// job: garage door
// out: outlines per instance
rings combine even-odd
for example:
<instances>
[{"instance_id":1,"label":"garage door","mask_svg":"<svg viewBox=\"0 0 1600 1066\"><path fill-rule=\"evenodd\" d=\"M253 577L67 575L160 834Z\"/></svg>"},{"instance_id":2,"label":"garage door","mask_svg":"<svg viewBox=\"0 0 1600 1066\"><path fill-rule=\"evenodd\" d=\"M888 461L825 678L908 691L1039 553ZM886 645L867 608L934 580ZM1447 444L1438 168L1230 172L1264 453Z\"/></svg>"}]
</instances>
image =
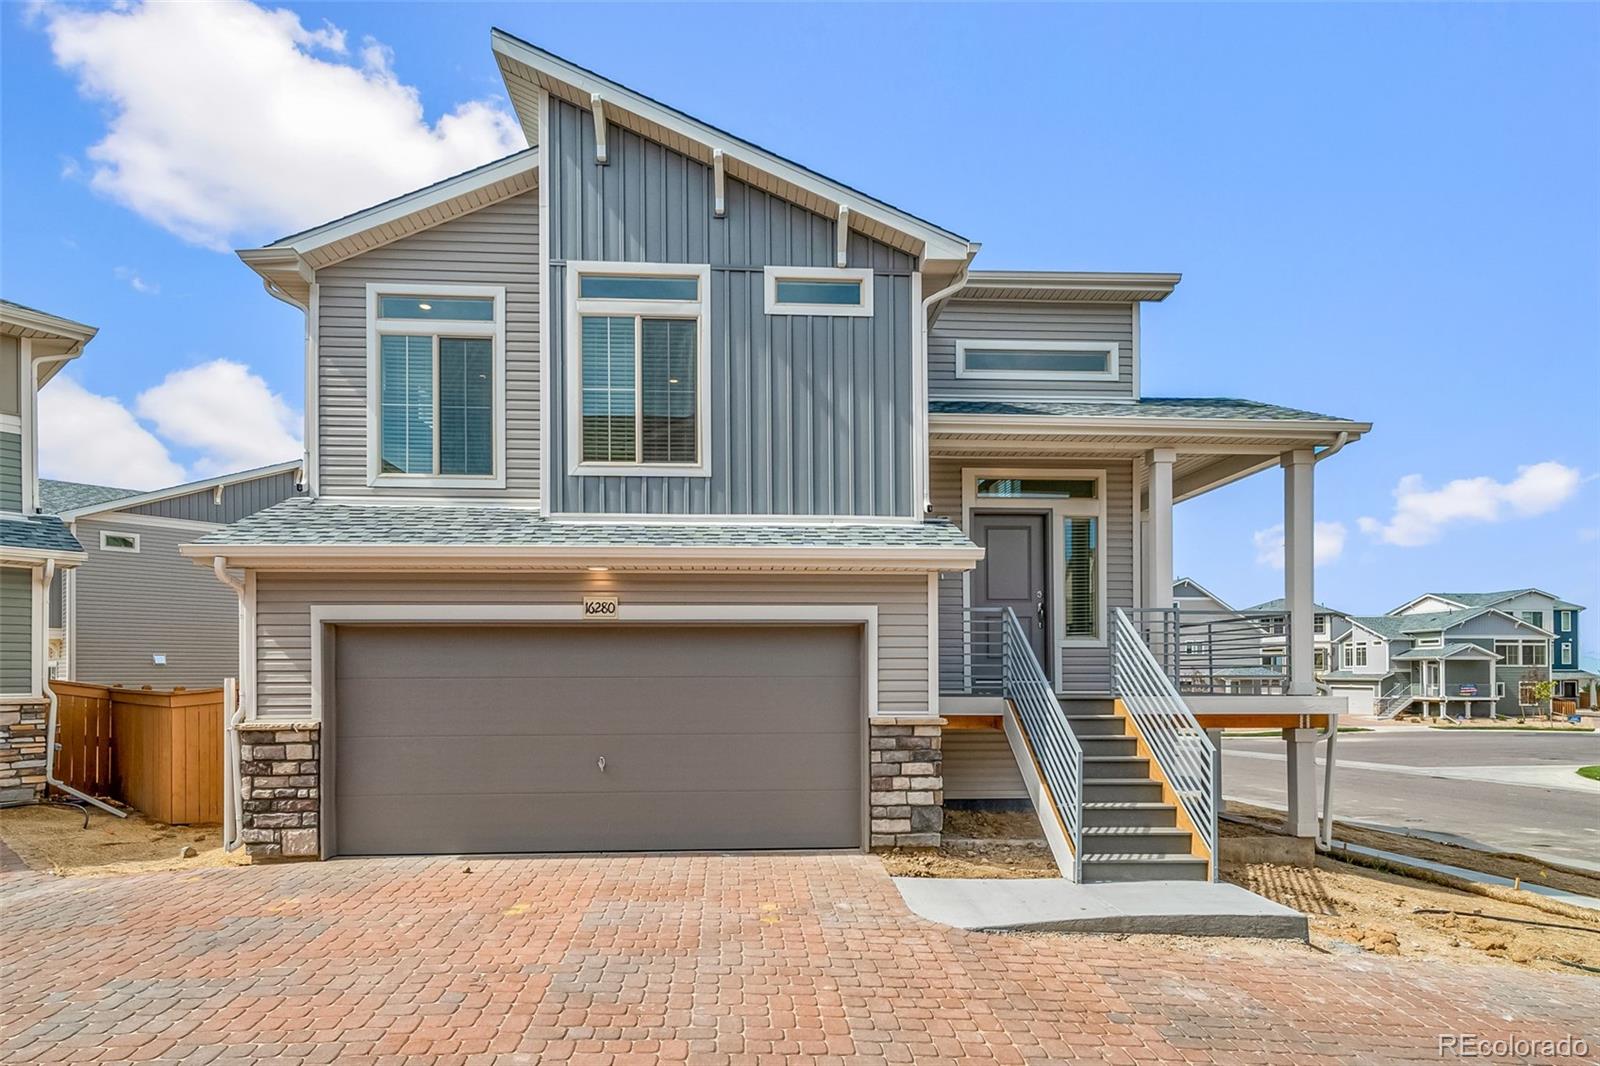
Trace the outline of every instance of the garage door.
<instances>
[{"instance_id":1,"label":"garage door","mask_svg":"<svg viewBox=\"0 0 1600 1066\"><path fill-rule=\"evenodd\" d=\"M1374 713L1376 689L1368 685L1352 685L1346 686L1330 685L1329 690L1331 695L1348 697L1348 713L1362 715L1370 715Z\"/></svg>"},{"instance_id":2,"label":"garage door","mask_svg":"<svg viewBox=\"0 0 1600 1066\"><path fill-rule=\"evenodd\" d=\"M512 626L339 626L335 636L336 692L332 728L334 849L340 854L392 854L858 847L862 842L863 794L860 629L826 627L615 626L596 622L588 627Z\"/></svg>"}]
</instances>

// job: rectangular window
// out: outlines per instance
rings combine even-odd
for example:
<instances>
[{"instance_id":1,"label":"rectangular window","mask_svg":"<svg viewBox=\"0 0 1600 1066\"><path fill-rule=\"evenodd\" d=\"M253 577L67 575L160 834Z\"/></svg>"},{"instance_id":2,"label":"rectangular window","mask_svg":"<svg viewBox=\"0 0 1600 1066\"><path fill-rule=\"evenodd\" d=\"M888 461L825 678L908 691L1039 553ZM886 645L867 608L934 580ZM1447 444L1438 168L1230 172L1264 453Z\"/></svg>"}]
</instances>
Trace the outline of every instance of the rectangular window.
<instances>
[{"instance_id":1,"label":"rectangular window","mask_svg":"<svg viewBox=\"0 0 1600 1066\"><path fill-rule=\"evenodd\" d=\"M1313 629L1314 635L1321 636L1326 636L1329 630L1328 623L1328 616L1324 615L1315 615L1313 622Z\"/></svg>"},{"instance_id":2,"label":"rectangular window","mask_svg":"<svg viewBox=\"0 0 1600 1066\"><path fill-rule=\"evenodd\" d=\"M1098 635L1099 605L1099 566L1098 519L1090 517L1068 517L1063 519L1064 567L1064 635L1069 638L1094 637Z\"/></svg>"},{"instance_id":3,"label":"rectangular window","mask_svg":"<svg viewBox=\"0 0 1600 1066\"><path fill-rule=\"evenodd\" d=\"M1556 613L1556 617L1559 630L1564 633L1570 632L1573 627L1573 612L1570 610L1561 610Z\"/></svg>"},{"instance_id":4,"label":"rectangular window","mask_svg":"<svg viewBox=\"0 0 1600 1066\"><path fill-rule=\"evenodd\" d=\"M1342 661L1344 668L1351 668L1354 664L1354 652L1352 644L1347 643L1343 648Z\"/></svg>"},{"instance_id":5,"label":"rectangular window","mask_svg":"<svg viewBox=\"0 0 1600 1066\"><path fill-rule=\"evenodd\" d=\"M1119 345L1113 342L957 340L957 377L1008 379L1081 380L1114 380L1118 377Z\"/></svg>"},{"instance_id":6,"label":"rectangular window","mask_svg":"<svg viewBox=\"0 0 1600 1066\"><path fill-rule=\"evenodd\" d=\"M696 301L699 297L699 281L694 277L649 276L589 274L580 277L579 297L585 299L652 300Z\"/></svg>"},{"instance_id":7,"label":"rectangular window","mask_svg":"<svg viewBox=\"0 0 1600 1066\"><path fill-rule=\"evenodd\" d=\"M765 312L770 315L797 315L867 317L873 314L873 272L868 269L846 268L818 268L769 266L764 269Z\"/></svg>"},{"instance_id":8,"label":"rectangular window","mask_svg":"<svg viewBox=\"0 0 1600 1066\"><path fill-rule=\"evenodd\" d=\"M1523 666L1547 666L1547 645L1543 643L1529 643L1523 644Z\"/></svg>"},{"instance_id":9,"label":"rectangular window","mask_svg":"<svg viewBox=\"0 0 1600 1066\"><path fill-rule=\"evenodd\" d=\"M1442 636L1429 636L1427 637L1419 637L1415 642L1415 646L1419 648L1436 648L1442 645Z\"/></svg>"},{"instance_id":10,"label":"rectangular window","mask_svg":"<svg viewBox=\"0 0 1600 1066\"><path fill-rule=\"evenodd\" d=\"M1544 615L1542 611L1524 611L1519 614L1523 621L1536 626L1540 628L1544 628Z\"/></svg>"},{"instance_id":11,"label":"rectangular window","mask_svg":"<svg viewBox=\"0 0 1600 1066\"><path fill-rule=\"evenodd\" d=\"M1502 642L1496 641L1493 646L1494 653L1500 657L1501 664L1510 666L1519 665L1519 645L1512 642Z\"/></svg>"},{"instance_id":12,"label":"rectangular window","mask_svg":"<svg viewBox=\"0 0 1600 1066\"><path fill-rule=\"evenodd\" d=\"M369 285L371 410L368 416L374 439L370 482L446 487L496 486L505 483L500 461L504 421L503 368L503 290L497 287L438 289Z\"/></svg>"},{"instance_id":13,"label":"rectangular window","mask_svg":"<svg viewBox=\"0 0 1600 1066\"><path fill-rule=\"evenodd\" d=\"M1368 665L1368 645L1363 643L1355 646L1355 666L1364 667Z\"/></svg>"},{"instance_id":14,"label":"rectangular window","mask_svg":"<svg viewBox=\"0 0 1600 1066\"><path fill-rule=\"evenodd\" d=\"M1494 685L1494 695L1497 700L1505 698L1506 690L1505 682L1501 681L1496 681Z\"/></svg>"},{"instance_id":15,"label":"rectangular window","mask_svg":"<svg viewBox=\"0 0 1600 1066\"><path fill-rule=\"evenodd\" d=\"M1091 479L978 478L977 483L978 496L996 498L1048 497L1092 499L1097 497L1098 481Z\"/></svg>"},{"instance_id":16,"label":"rectangular window","mask_svg":"<svg viewBox=\"0 0 1600 1066\"><path fill-rule=\"evenodd\" d=\"M1560 664L1563 666L1571 666L1573 661L1573 651L1571 643L1563 643L1560 648Z\"/></svg>"},{"instance_id":17,"label":"rectangular window","mask_svg":"<svg viewBox=\"0 0 1600 1066\"><path fill-rule=\"evenodd\" d=\"M111 552L138 553L140 549L140 538L138 534L106 531L102 531L100 537L100 550Z\"/></svg>"}]
</instances>

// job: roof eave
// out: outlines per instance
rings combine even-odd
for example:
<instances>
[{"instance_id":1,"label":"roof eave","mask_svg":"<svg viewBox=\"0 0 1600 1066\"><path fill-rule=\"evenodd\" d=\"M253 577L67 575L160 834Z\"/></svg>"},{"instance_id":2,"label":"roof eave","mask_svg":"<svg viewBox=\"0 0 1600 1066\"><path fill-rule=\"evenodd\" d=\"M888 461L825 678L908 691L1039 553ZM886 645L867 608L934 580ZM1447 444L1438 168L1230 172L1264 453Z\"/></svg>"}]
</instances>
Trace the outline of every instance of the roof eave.
<instances>
[{"instance_id":1,"label":"roof eave","mask_svg":"<svg viewBox=\"0 0 1600 1066\"><path fill-rule=\"evenodd\" d=\"M1005 433L1095 431L1114 429L1126 432L1132 429L1210 434L1220 431L1271 431L1286 436L1336 437L1348 433L1348 442L1353 443L1372 429L1373 424L1333 419L1155 418L1114 416L1026 415L930 412L930 428L942 428L980 434L989 430Z\"/></svg>"},{"instance_id":2,"label":"roof eave","mask_svg":"<svg viewBox=\"0 0 1600 1066\"><path fill-rule=\"evenodd\" d=\"M1055 271L1022 271L976 270L969 273L966 284L955 298L979 296L986 290L1024 290L1042 299L1070 300L1092 293L1097 300L1104 298L1099 294L1120 294L1133 301L1159 302L1172 293L1183 277L1178 273Z\"/></svg>"}]
</instances>

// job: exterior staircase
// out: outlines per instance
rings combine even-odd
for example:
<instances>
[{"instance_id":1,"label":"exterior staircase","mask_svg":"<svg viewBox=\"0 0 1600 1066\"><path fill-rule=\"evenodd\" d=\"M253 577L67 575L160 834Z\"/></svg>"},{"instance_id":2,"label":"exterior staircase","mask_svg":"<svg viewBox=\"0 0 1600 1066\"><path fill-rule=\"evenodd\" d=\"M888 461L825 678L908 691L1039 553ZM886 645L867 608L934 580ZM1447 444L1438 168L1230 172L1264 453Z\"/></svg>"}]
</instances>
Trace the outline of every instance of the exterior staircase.
<instances>
[{"instance_id":1,"label":"exterior staircase","mask_svg":"<svg viewBox=\"0 0 1600 1066\"><path fill-rule=\"evenodd\" d=\"M1112 699L1064 698L1060 701L1070 728L1083 751L1083 818L1081 868L1083 882L1116 882L1166 880L1209 880L1208 860L1194 854L1193 833L1178 826L1177 807L1163 800L1163 786L1149 760L1137 753L1137 740L1127 732L1127 720L1115 712Z\"/></svg>"},{"instance_id":2,"label":"exterior staircase","mask_svg":"<svg viewBox=\"0 0 1600 1066\"><path fill-rule=\"evenodd\" d=\"M1415 685L1401 684L1379 698L1373 716L1378 719L1393 719L1411 706L1421 693L1420 686Z\"/></svg>"}]
</instances>

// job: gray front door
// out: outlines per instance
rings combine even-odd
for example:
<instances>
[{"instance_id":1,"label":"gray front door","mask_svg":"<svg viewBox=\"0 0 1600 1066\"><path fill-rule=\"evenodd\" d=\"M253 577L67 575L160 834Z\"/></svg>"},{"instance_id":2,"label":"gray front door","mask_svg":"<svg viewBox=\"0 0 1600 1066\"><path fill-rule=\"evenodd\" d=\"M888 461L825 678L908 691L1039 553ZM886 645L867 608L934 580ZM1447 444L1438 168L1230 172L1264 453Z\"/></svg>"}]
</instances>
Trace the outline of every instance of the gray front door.
<instances>
[{"instance_id":1,"label":"gray front door","mask_svg":"<svg viewBox=\"0 0 1600 1066\"><path fill-rule=\"evenodd\" d=\"M834 626L632 626L593 621L581 627L520 625L340 626L336 629L332 749L333 849L342 855L386 854L861 847L864 805L861 630Z\"/></svg>"},{"instance_id":2,"label":"gray front door","mask_svg":"<svg viewBox=\"0 0 1600 1066\"><path fill-rule=\"evenodd\" d=\"M976 607L1011 607L1015 612L1040 662L1050 674L1048 647L1050 628L1050 579L1048 569L1049 516L1045 513L1000 511L974 514L971 538L986 551L972 577L971 606Z\"/></svg>"}]
</instances>

